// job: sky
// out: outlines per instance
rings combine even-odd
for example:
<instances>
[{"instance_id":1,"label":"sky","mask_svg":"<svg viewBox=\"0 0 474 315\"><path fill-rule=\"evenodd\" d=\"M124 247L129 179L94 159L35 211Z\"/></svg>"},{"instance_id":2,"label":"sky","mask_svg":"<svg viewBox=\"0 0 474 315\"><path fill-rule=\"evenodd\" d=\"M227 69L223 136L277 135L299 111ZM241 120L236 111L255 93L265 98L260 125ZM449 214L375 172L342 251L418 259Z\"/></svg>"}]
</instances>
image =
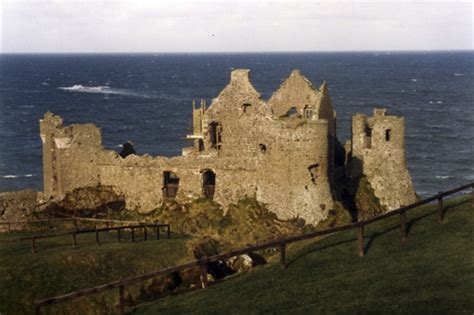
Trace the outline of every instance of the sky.
<instances>
[{"instance_id":1,"label":"sky","mask_svg":"<svg viewBox=\"0 0 474 315\"><path fill-rule=\"evenodd\" d=\"M122 52L268 52L299 51L388 51L411 50L469 50L473 48L473 2L456 0L446 1L383 1L340 1L336 0L310 1L261 0L257 1L233 0L187 1L173 0L1 0L1 33L0 52L5 53L61 53L84 52L91 53Z\"/></svg>"}]
</instances>

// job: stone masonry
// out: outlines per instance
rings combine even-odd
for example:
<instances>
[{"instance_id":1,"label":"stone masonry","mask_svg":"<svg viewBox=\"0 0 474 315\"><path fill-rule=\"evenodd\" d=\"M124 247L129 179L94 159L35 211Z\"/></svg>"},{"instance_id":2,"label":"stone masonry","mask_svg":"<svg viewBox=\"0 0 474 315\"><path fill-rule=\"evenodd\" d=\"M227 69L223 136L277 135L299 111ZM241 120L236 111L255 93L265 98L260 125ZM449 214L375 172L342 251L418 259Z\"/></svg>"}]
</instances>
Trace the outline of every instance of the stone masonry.
<instances>
[{"instance_id":1,"label":"stone masonry","mask_svg":"<svg viewBox=\"0 0 474 315\"><path fill-rule=\"evenodd\" d=\"M367 176L376 196L380 201L380 203L388 209L394 209L416 202L416 197L410 175L407 168L405 154L404 121L404 117L388 116L385 109L374 109L374 117L369 117L359 114L353 116L352 125L352 147L351 176L356 177L362 175Z\"/></svg>"},{"instance_id":2,"label":"stone masonry","mask_svg":"<svg viewBox=\"0 0 474 315\"><path fill-rule=\"evenodd\" d=\"M130 155L123 159L116 151L107 150L102 147L100 130L92 124L63 126L63 119L48 112L40 122L41 138L43 142L44 193L45 199L60 199L67 193L79 187L103 185L113 187L120 194L125 196L128 209L145 213L159 207L167 197L182 202L202 197L211 198L224 206L246 197L253 197L265 204L282 219L298 217L314 224L326 218L330 210L334 209L334 163L336 135L336 117L326 82L318 90L297 70L293 71L268 101L263 100L251 83L248 70L240 69L232 71L229 83L207 108L205 100L198 105L193 102L193 133L187 136L193 145L184 149L181 156L171 157ZM353 124L352 159L358 159L363 167L351 169L354 176L367 175L379 199L391 209L414 200L414 192L405 162L403 118L386 116L384 111L377 110L374 119L356 115ZM371 148L367 148L366 125L371 128Z\"/></svg>"}]
</instances>

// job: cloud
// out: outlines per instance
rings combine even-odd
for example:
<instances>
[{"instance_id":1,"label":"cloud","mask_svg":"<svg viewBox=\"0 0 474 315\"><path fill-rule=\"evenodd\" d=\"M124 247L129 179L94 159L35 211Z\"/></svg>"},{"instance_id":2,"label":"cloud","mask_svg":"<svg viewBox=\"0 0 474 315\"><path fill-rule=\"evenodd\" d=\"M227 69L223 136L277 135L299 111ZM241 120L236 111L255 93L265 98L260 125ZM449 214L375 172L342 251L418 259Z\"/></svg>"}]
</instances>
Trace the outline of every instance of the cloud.
<instances>
[{"instance_id":1,"label":"cloud","mask_svg":"<svg viewBox=\"0 0 474 315\"><path fill-rule=\"evenodd\" d=\"M402 1L398 2L352 1L325 1L319 2L295 1L261 1L257 2L229 0L217 1L171 1L167 0L153 1L139 0L135 1L41 0L3 0L2 5L2 52L142 52L203 51L303 51L326 50L391 50L440 49L472 49L472 3L459 1L441 2Z\"/></svg>"}]
</instances>

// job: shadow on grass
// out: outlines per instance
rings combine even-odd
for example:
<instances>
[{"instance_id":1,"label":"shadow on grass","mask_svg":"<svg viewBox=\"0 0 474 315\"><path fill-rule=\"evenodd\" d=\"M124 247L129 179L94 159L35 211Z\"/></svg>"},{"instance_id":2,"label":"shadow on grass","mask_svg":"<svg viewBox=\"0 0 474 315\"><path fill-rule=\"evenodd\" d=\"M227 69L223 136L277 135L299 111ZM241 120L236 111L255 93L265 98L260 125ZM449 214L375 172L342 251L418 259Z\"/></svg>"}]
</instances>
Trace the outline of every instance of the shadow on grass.
<instances>
[{"instance_id":1,"label":"shadow on grass","mask_svg":"<svg viewBox=\"0 0 474 315\"><path fill-rule=\"evenodd\" d=\"M355 238L345 240L322 246L309 250L301 254L297 257L288 261L286 265L288 267L308 255L317 252L330 248L344 244L354 242L354 243L358 240ZM364 247L364 251L366 254L373 244L373 243L378 237L386 234L400 228L399 224L381 231L374 232L369 235L363 238L367 241ZM439 210L435 210L424 214L411 219L406 223L406 232L407 236L408 236L414 225L418 223L420 220L437 214ZM446 216L447 211L451 209L453 210L460 206L471 202L471 199L467 199L449 205L444 207L444 211Z\"/></svg>"},{"instance_id":2,"label":"shadow on grass","mask_svg":"<svg viewBox=\"0 0 474 315\"><path fill-rule=\"evenodd\" d=\"M307 251L303 253L297 257L288 261L286 265L286 267L288 267L308 255L317 252L330 248L344 244L350 243L356 241L356 238L353 238L345 240L323 246L318 247Z\"/></svg>"},{"instance_id":3,"label":"shadow on grass","mask_svg":"<svg viewBox=\"0 0 474 315\"><path fill-rule=\"evenodd\" d=\"M413 225L422 219L423 219L430 216L436 215L438 212L437 208L436 210L428 212L428 213L421 215L411 219L407 223L406 229L407 235L408 235L413 227ZM449 212L453 211L454 210L459 206L470 203L472 199L465 199L467 200L462 200L444 207L444 216L446 217L447 213L448 215L448 210L450 210Z\"/></svg>"},{"instance_id":4,"label":"shadow on grass","mask_svg":"<svg viewBox=\"0 0 474 315\"><path fill-rule=\"evenodd\" d=\"M459 206L464 204L468 204L472 202L472 199L467 199L459 201L456 203L454 203L444 207L445 212L446 214L446 210L458 207Z\"/></svg>"}]
</instances>

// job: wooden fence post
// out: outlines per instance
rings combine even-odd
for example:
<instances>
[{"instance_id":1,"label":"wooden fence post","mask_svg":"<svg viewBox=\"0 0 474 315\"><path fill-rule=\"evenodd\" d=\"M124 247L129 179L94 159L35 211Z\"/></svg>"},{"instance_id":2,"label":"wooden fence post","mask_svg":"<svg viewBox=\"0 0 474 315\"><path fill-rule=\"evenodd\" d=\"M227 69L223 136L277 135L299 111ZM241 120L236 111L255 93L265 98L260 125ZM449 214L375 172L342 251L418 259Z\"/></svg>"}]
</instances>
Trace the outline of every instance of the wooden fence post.
<instances>
[{"instance_id":1,"label":"wooden fence post","mask_svg":"<svg viewBox=\"0 0 474 315\"><path fill-rule=\"evenodd\" d=\"M443 200L443 196L440 194L443 192L439 192L438 195L437 202L438 200L438 223L442 223L444 218L444 213Z\"/></svg>"},{"instance_id":2,"label":"wooden fence post","mask_svg":"<svg viewBox=\"0 0 474 315\"><path fill-rule=\"evenodd\" d=\"M121 241L121 230L120 226L117 230L117 237L119 244Z\"/></svg>"},{"instance_id":3,"label":"wooden fence post","mask_svg":"<svg viewBox=\"0 0 474 315\"><path fill-rule=\"evenodd\" d=\"M132 239L131 242L135 242L135 230L132 226L131 231L131 235Z\"/></svg>"},{"instance_id":4,"label":"wooden fence post","mask_svg":"<svg viewBox=\"0 0 474 315\"><path fill-rule=\"evenodd\" d=\"M286 261L286 245L287 244L283 243L281 244L280 245L280 263L282 268L285 269L287 268Z\"/></svg>"},{"instance_id":5,"label":"wooden fence post","mask_svg":"<svg viewBox=\"0 0 474 315\"><path fill-rule=\"evenodd\" d=\"M406 240L406 212L404 211L400 213L400 229L401 239L402 241Z\"/></svg>"},{"instance_id":6,"label":"wooden fence post","mask_svg":"<svg viewBox=\"0 0 474 315\"><path fill-rule=\"evenodd\" d=\"M144 239L146 242L147 238L147 229L146 225L142 228L144 228L143 235L144 233Z\"/></svg>"},{"instance_id":7,"label":"wooden fence post","mask_svg":"<svg viewBox=\"0 0 474 315\"><path fill-rule=\"evenodd\" d=\"M74 221L74 225L76 232L78 229L78 223L77 219L74 219L73 223Z\"/></svg>"},{"instance_id":8,"label":"wooden fence post","mask_svg":"<svg viewBox=\"0 0 474 315\"><path fill-rule=\"evenodd\" d=\"M364 249L364 227L365 226L361 225L357 227L357 231L358 247L359 256L362 257L363 257L365 252Z\"/></svg>"},{"instance_id":9,"label":"wooden fence post","mask_svg":"<svg viewBox=\"0 0 474 315\"><path fill-rule=\"evenodd\" d=\"M11 223L8 223L8 233L11 233Z\"/></svg>"},{"instance_id":10,"label":"wooden fence post","mask_svg":"<svg viewBox=\"0 0 474 315\"><path fill-rule=\"evenodd\" d=\"M125 308L124 291L124 285L120 285L122 286L119 286L119 300L120 310L120 314L123 315L125 314Z\"/></svg>"},{"instance_id":11,"label":"wooden fence post","mask_svg":"<svg viewBox=\"0 0 474 315\"><path fill-rule=\"evenodd\" d=\"M76 242L76 234L74 231L72 235L73 237L73 248L76 248L77 243Z\"/></svg>"},{"instance_id":12,"label":"wooden fence post","mask_svg":"<svg viewBox=\"0 0 474 315\"><path fill-rule=\"evenodd\" d=\"M158 226L155 226L156 238L156 239L160 239L160 231Z\"/></svg>"},{"instance_id":13,"label":"wooden fence post","mask_svg":"<svg viewBox=\"0 0 474 315\"><path fill-rule=\"evenodd\" d=\"M99 238L99 232L96 228L95 232L96 236L96 244L99 245L100 245Z\"/></svg>"},{"instance_id":14,"label":"wooden fence post","mask_svg":"<svg viewBox=\"0 0 474 315\"><path fill-rule=\"evenodd\" d=\"M35 237L32 237L31 240L31 252L34 254L36 251L35 241Z\"/></svg>"},{"instance_id":15,"label":"wooden fence post","mask_svg":"<svg viewBox=\"0 0 474 315\"><path fill-rule=\"evenodd\" d=\"M167 238L170 239L170 226L168 223L167 228Z\"/></svg>"},{"instance_id":16,"label":"wooden fence post","mask_svg":"<svg viewBox=\"0 0 474 315\"><path fill-rule=\"evenodd\" d=\"M208 286L207 271L207 264L205 263L203 263L199 265L200 271L200 278L203 290L204 288L205 290Z\"/></svg>"}]
</instances>

